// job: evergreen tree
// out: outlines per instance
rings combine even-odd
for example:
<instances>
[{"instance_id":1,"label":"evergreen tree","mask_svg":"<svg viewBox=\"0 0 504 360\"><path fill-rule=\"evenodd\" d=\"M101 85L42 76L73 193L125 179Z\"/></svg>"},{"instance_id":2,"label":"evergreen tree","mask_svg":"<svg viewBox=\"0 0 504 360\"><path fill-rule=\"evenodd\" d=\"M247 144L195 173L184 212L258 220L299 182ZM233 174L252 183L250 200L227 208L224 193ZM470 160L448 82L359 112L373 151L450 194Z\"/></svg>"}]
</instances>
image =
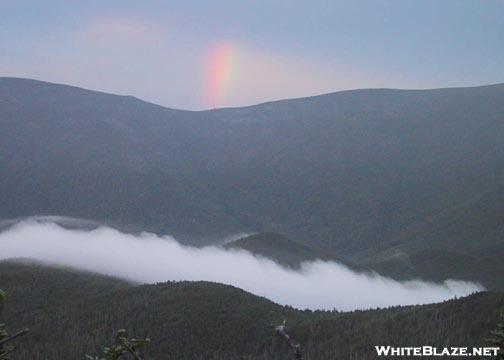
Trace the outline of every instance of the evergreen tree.
<instances>
[{"instance_id":1,"label":"evergreen tree","mask_svg":"<svg viewBox=\"0 0 504 360\"><path fill-rule=\"evenodd\" d=\"M0 323L0 360L7 359L7 355L10 350L1 342L7 338L8 334L5 329L4 323ZM3 308L3 302L5 298L5 294L0 288L0 316Z\"/></svg>"},{"instance_id":2,"label":"evergreen tree","mask_svg":"<svg viewBox=\"0 0 504 360\"><path fill-rule=\"evenodd\" d=\"M24 335L29 331L25 329L14 334L9 336L3 323L0 323L0 360L9 360L9 354L14 350L14 346L7 345L12 342L19 337ZM5 292L0 289L0 316L3 309L3 305L5 298Z\"/></svg>"},{"instance_id":3,"label":"evergreen tree","mask_svg":"<svg viewBox=\"0 0 504 360\"><path fill-rule=\"evenodd\" d=\"M93 356L87 355L85 359L92 360L116 360L122 357L123 355L128 354L135 360L141 360L140 351L142 349L148 345L151 339L128 339L126 335L126 330L122 329L117 332L115 339L115 344L111 347L106 347L104 348L102 357L97 356Z\"/></svg>"},{"instance_id":4,"label":"evergreen tree","mask_svg":"<svg viewBox=\"0 0 504 360\"><path fill-rule=\"evenodd\" d=\"M492 331L492 336L489 340L490 344L496 347L499 347L499 352L496 358L498 360L504 360L504 311L501 315L501 320L494 331Z\"/></svg>"}]
</instances>

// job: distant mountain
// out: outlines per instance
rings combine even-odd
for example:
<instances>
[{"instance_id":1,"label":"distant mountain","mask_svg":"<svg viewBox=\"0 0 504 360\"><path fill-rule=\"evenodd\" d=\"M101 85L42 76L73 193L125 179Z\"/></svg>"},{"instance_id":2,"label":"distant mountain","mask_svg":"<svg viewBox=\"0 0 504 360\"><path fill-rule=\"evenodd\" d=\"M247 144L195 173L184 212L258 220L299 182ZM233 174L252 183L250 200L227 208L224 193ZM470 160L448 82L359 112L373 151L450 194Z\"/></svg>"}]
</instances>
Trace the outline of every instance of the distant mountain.
<instances>
[{"instance_id":1,"label":"distant mountain","mask_svg":"<svg viewBox=\"0 0 504 360\"><path fill-rule=\"evenodd\" d=\"M301 343L306 360L376 358L374 345L409 346L486 346L485 339L496 325L500 309L504 306L504 295L500 293L480 293L464 298L432 305L400 307L378 310L347 312L300 311L281 306L233 287L207 282L171 282L154 285L137 286L112 278L66 269L50 268L35 264L4 261L0 263L0 286L8 293L3 319L11 330L30 327L30 333L18 341L18 349L12 354L12 360L27 359L83 359L85 354L98 353L102 346L111 343L116 329L125 328L131 336L152 338L146 356L150 359L250 359L268 359L277 360L289 358L289 354L280 341L273 342L272 325L287 320L288 331L293 338Z\"/></svg>"},{"instance_id":2,"label":"distant mountain","mask_svg":"<svg viewBox=\"0 0 504 360\"><path fill-rule=\"evenodd\" d=\"M279 234L271 233L260 233L238 239L225 245L225 248L246 250L254 254L271 259L284 266L299 269L301 262L319 260L334 261L342 264L357 272L367 272L374 271L397 280L406 280L421 279L436 282L442 282L447 279L454 279L478 282L489 289L504 291L504 280L502 276L504 272L504 262L500 260L504 257L504 244L487 248L483 247L472 252L457 252L449 250L433 249L423 249L412 247L408 249L400 246L376 252L370 251L368 257L361 254L357 257L346 261L338 258L334 252L296 243Z\"/></svg>"},{"instance_id":3,"label":"distant mountain","mask_svg":"<svg viewBox=\"0 0 504 360\"><path fill-rule=\"evenodd\" d=\"M306 261L319 259L328 260L335 260L335 258L328 256L322 252L308 246L294 242L279 234L273 233L258 233L234 241L225 245L226 249L241 249L246 250L254 254L272 259L281 264L291 267L298 268L301 262Z\"/></svg>"},{"instance_id":4,"label":"distant mountain","mask_svg":"<svg viewBox=\"0 0 504 360\"><path fill-rule=\"evenodd\" d=\"M335 255L330 252L297 243L279 234L273 233L259 233L241 238L224 245L225 249L237 249L246 250L256 255L271 259L284 266L297 269L302 262L318 260L331 261L335 261L341 263L345 263Z\"/></svg>"},{"instance_id":5,"label":"distant mountain","mask_svg":"<svg viewBox=\"0 0 504 360\"><path fill-rule=\"evenodd\" d=\"M480 283L488 289L503 291L504 287L504 264L502 260L504 255L504 244L492 247L483 248L472 253L468 252L458 252L449 250L431 249L418 250L414 249L404 250L400 247L388 249L382 253L371 254L369 258L355 260L355 263L365 268L369 268L398 280L420 279L438 282L448 279L468 280Z\"/></svg>"},{"instance_id":6,"label":"distant mountain","mask_svg":"<svg viewBox=\"0 0 504 360\"><path fill-rule=\"evenodd\" d=\"M247 107L193 112L164 108L132 97L111 95L68 86L14 78L0 78L0 195L0 219L37 215L59 215L100 221L133 230L145 230L171 234L191 244L207 244L235 233L274 232L282 234L300 244L329 250L347 262L377 264L374 254L391 258L398 247L411 255L428 249L436 253L469 254L481 263L480 251L504 244L504 140L504 85L430 90L399 90L381 89L348 91L307 98L279 101ZM432 266L422 261L419 266Z\"/></svg>"}]
</instances>

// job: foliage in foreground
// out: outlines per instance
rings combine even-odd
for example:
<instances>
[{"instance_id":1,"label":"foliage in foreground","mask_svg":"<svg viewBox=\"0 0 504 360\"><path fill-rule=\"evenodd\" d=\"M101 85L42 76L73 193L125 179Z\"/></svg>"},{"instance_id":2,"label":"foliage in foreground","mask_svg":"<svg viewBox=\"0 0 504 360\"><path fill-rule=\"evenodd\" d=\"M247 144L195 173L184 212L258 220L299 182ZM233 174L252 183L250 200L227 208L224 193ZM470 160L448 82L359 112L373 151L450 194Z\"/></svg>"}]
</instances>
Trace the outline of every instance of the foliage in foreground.
<instances>
[{"instance_id":1,"label":"foliage in foreground","mask_svg":"<svg viewBox=\"0 0 504 360\"><path fill-rule=\"evenodd\" d=\"M115 339L115 344L111 347L105 347L103 351L103 357L95 356L86 355L86 360L117 360L126 354L130 355L133 359L140 360L142 359L140 353L140 351L150 343L150 339L137 339L133 338L129 339L126 335L126 330L120 329L117 333Z\"/></svg>"}]
</instances>

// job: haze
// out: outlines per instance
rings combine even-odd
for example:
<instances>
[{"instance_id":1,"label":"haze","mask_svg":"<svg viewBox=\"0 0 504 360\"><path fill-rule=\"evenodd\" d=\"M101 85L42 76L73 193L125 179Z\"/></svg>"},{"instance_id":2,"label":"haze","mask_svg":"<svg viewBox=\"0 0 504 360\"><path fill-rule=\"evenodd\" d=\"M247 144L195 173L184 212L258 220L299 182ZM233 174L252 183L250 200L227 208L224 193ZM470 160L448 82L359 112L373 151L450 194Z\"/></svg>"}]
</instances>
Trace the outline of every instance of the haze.
<instances>
[{"instance_id":1,"label":"haze","mask_svg":"<svg viewBox=\"0 0 504 360\"><path fill-rule=\"evenodd\" d=\"M284 98L305 96L347 89L374 87L401 88L425 88L465 86L504 82L502 35L504 31L504 0L472 1L467 0L381 1L370 0L348 1L327 0L303 1L234 1L230 0L194 1L68 1L2 0L0 4L0 76L12 76L64 83L107 92L131 95L169 107L195 109L244 105Z\"/></svg>"},{"instance_id":2,"label":"haze","mask_svg":"<svg viewBox=\"0 0 504 360\"><path fill-rule=\"evenodd\" d=\"M141 283L154 283L172 280L203 280L223 283L235 286L279 303L299 308L348 310L414 304L432 303L455 297L464 296L484 289L480 285L468 282L449 280L440 285L421 281L398 282L375 274L357 274L339 263L317 261L303 264L300 272L288 270L267 259L256 257L247 252L227 250L217 246L198 248L183 246L169 236L160 237L147 233L136 235L126 234L107 227L82 230L64 228L53 221L22 221L0 233L0 260L14 258L29 258L53 265L67 266L114 276Z\"/></svg>"}]
</instances>

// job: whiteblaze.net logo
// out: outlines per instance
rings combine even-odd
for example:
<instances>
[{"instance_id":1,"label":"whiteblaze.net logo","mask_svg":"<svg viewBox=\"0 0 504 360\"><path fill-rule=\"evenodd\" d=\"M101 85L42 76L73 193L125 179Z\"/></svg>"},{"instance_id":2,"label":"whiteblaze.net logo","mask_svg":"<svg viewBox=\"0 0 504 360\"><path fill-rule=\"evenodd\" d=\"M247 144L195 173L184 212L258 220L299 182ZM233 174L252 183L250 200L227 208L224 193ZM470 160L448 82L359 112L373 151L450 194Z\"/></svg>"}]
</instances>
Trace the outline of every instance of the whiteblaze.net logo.
<instances>
[{"instance_id":1,"label":"whiteblaze.net logo","mask_svg":"<svg viewBox=\"0 0 504 360\"><path fill-rule=\"evenodd\" d=\"M426 356L437 356L441 357L446 356L458 356L462 357L481 356L497 356L499 352L499 347L475 347L471 348L467 347L447 347L439 348L431 346L409 347L376 346L375 347L378 356L385 356L389 357L400 356L402 357L407 356L415 356L419 357Z\"/></svg>"}]
</instances>

